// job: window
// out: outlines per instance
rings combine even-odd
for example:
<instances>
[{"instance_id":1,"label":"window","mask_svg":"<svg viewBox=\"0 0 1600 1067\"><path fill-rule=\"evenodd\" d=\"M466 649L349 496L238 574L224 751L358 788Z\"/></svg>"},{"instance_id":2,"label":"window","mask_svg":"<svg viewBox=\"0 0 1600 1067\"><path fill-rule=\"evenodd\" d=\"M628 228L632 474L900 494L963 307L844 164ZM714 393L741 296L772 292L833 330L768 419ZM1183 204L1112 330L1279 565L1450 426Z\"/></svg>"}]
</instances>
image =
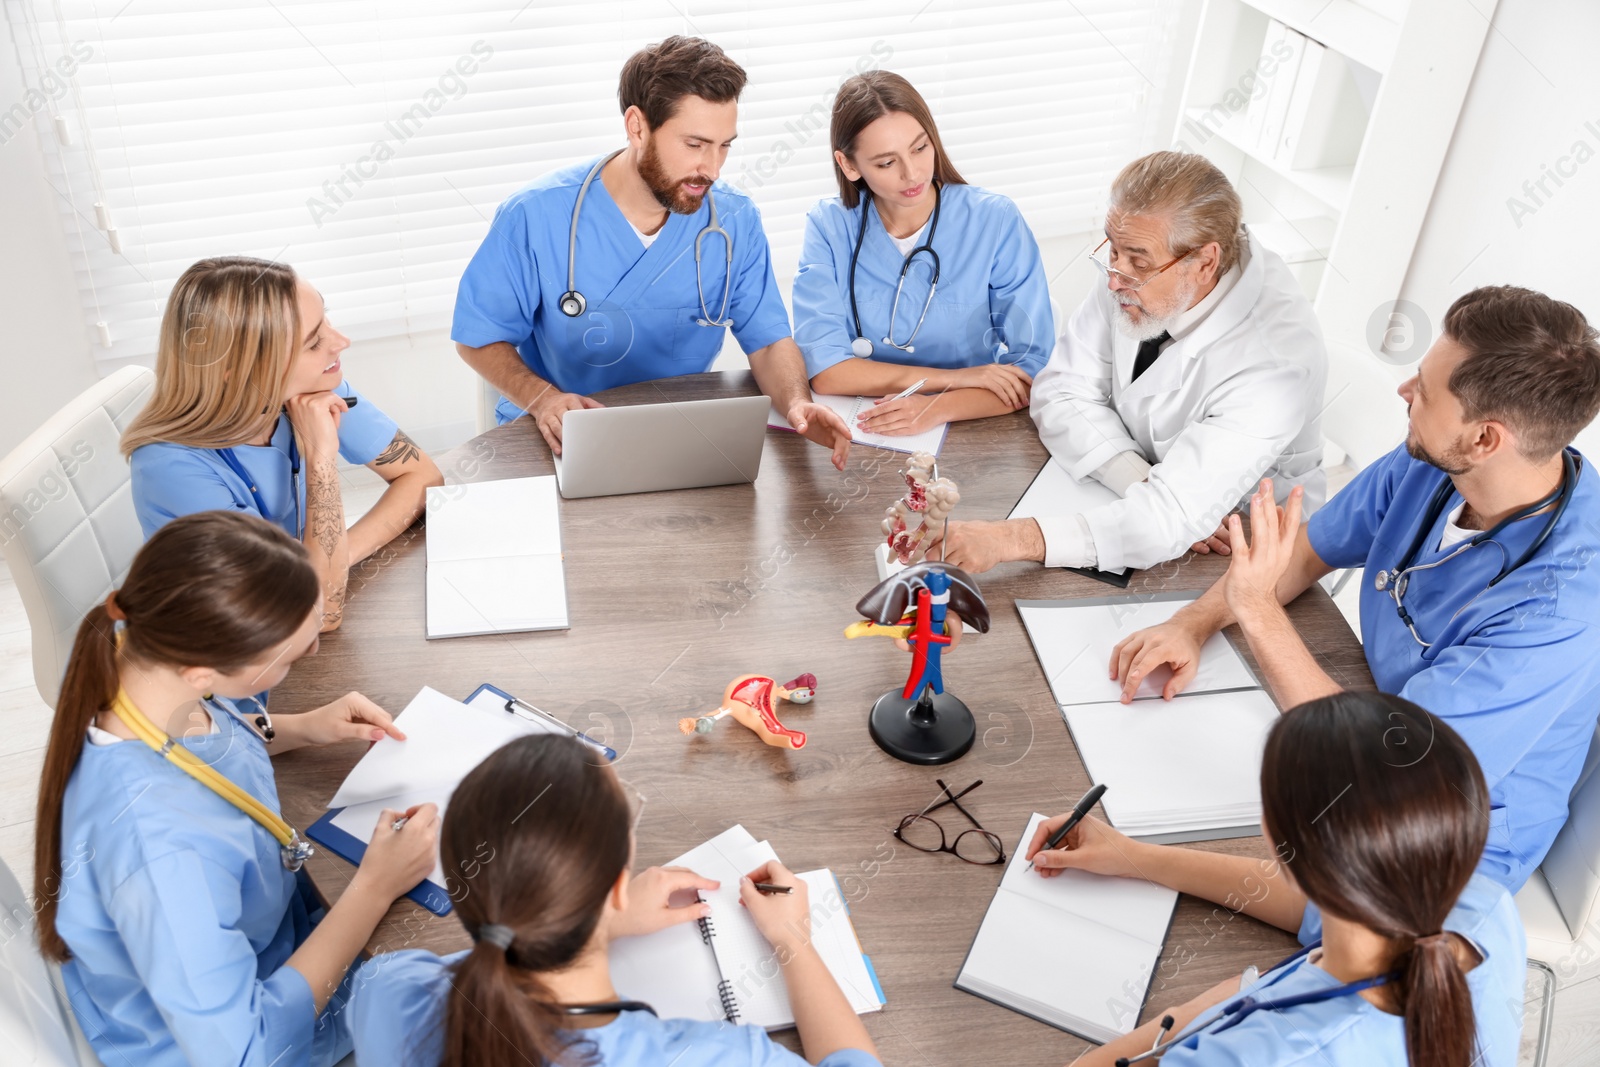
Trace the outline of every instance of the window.
<instances>
[{"instance_id":1,"label":"window","mask_svg":"<svg viewBox=\"0 0 1600 1067\"><path fill-rule=\"evenodd\" d=\"M323 291L338 327L359 340L447 328L458 279L502 197L549 169L598 155L621 142L615 80L623 60L640 46L673 33L697 33L718 42L750 72L735 146L722 177L750 192L763 211L780 281L793 279L806 210L834 190L827 139L828 110L839 82L860 70L887 67L907 76L928 97L951 155L967 179L1015 198L1040 239L1094 229L1108 179L1121 163L1167 139L1158 124L1173 79L1175 15L1189 0L905 0L774 4L713 0L517 4L252 0L6 0L9 30L34 92L0 119L0 140L34 130L43 145L101 368L151 359L164 298L181 270L206 254L242 253L287 261Z\"/></svg>"}]
</instances>

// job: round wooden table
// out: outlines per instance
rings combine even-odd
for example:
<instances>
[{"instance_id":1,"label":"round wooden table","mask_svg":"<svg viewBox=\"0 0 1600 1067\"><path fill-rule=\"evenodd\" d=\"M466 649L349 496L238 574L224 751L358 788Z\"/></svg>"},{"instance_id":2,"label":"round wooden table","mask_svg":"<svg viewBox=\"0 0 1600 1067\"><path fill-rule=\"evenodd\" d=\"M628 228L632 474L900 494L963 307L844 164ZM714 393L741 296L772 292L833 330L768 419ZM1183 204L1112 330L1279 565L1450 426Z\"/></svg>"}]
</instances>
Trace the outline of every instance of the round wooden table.
<instances>
[{"instance_id":1,"label":"round wooden table","mask_svg":"<svg viewBox=\"0 0 1600 1067\"><path fill-rule=\"evenodd\" d=\"M755 484L561 502L570 630L428 641L424 632L424 528L420 523L352 571L343 625L277 689L275 708L308 709L356 689L398 713L424 684L461 699L488 681L604 738L620 753L615 767L647 800L638 834L638 864L662 863L738 822L771 843L791 870L830 867L840 879L860 940L876 967L888 1005L865 1019L886 1064L1045 1064L1069 1062L1086 1047L1082 1040L952 988L1003 869L912 850L891 837L891 828L938 796L937 777L957 789L984 780L962 803L1011 850L1032 812L1066 811L1090 784L1026 637L1013 600L1108 595L1116 591L1097 580L1032 564L1009 564L977 577L994 618L989 634L968 633L946 661L945 684L974 710L979 738L968 756L946 767L915 767L888 758L868 737L865 718L874 699L904 681L908 658L885 639L845 640L857 600L877 582L873 554L885 508L901 495L904 454L857 446L843 474L832 468L827 452L793 434L771 432ZM1295 949L1292 936L1208 902L1182 898L1141 1020L1253 964L1265 967ZM961 489L957 519L1004 518L1048 457L1026 413L1017 414L951 425L939 466ZM774 749L728 720L707 736L683 737L677 719L715 709L729 680L752 671L785 680L809 670L820 678L814 703L783 708L785 723L808 733L808 745L798 752ZM552 474L551 454L528 419L484 433L437 460L450 483ZM352 744L289 753L275 760L284 813L296 827L312 823L363 750ZM1289 614L1326 671L1352 688L1372 688L1359 643L1330 599L1315 587L1291 606ZM460 923L401 900L371 940L374 953L414 946L447 953L469 945ZM611 405L756 394L750 374L702 374L627 387L600 396ZM1200 556L1135 575L1126 593L1205 588L1223 572L1225 560ZM323 850L308 865L325 893L336 899L354 868ZM1258 836L1194 846L1265 858L1269 853ZM1072 944L1032 946L1073 967Z\"/></svg>"}]
</instances>

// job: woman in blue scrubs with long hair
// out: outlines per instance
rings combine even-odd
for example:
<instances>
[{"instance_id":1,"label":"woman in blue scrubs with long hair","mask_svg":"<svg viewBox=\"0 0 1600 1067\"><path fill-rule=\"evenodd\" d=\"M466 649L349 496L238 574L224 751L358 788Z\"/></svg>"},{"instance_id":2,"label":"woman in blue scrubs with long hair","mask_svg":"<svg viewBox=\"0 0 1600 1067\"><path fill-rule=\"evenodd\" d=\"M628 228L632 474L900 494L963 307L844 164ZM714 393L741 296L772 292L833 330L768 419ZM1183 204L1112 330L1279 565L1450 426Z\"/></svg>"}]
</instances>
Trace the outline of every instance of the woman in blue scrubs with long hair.
<instances>
[{"instance_id":1,"label":"woman in blue scrubs with long hair","mask_svg":"<svg viewBox=\"0 0 1600 1067\"><path fill-rule=\"evenodd\" d=\"M336 1009L349 994L349 969L394 900L417 884L434 865L437 819L432 804L382 819L362 862L337 902L328 909L303 870L304 842L281 818L270 755L308 745L404 736L382 709L355 692L316 710L273 718L251 696L279 682L295 660L316 650L321 619L320 582L299 542L257 517L214 511L180 517L162 527L138 553L122 586L88 613L78 631L51 728L38 801L34 888L41 951L59 963L71 1006L98 1058L106 1064L326 1067L352 1049L347 1018Z\"/></svg>"},{"instance_id":2,"label":"woman in blue scrubs with long hair","mask_svg":"<svg viewBox=\"0 0 1600 1067\"><path fill-rule=\"evenodd\" d=\"M356 988L350 1008L358 1062L416 1067L476 1067L484 1065L631 1067L801 1067L806 1061L774 1042L758 1026L657 1017L654 1007L621 995L612 980L607 947L615 938L642 935L707 917L712 911L693 892L719 885L682 868L652 868L633 874L633 814L613 768L572 737L535 735L509 742L467 775L453 793L441 833L440 853L458 918L476 945L448 958L413 949L378 957ZM740 878L740 900L758 929L772 943L806 1056L821 1067L878 1067L874 1044L810 938L811 912L806 883L774 861ZM536 818L518 818L529 783L543 783ZM756 890L756 881L791 885L792 893L770 896ZM676 893L689 899L674 907Z\"/></svg>"},{"instance_id":3,"label":"woman in blue scrubs with long hair","mask_svg":"<svg viewBox=\"0 0 1600 1067\"><path fill-rule=\"evenodd\" d=\"M911 434L948 422L1026 409L1032 378L1046 363L1054 344L1054 321L1038 246L1016 206L1008 198L967 184L947 155L927 103L903 76L876 70L847 80L835 99L831 123L834 170L841 196L821 201L809 214L793 294L795 332L813 387L818 393L885 397L859 418L861 429L884 434Z\"/></svg>"},{"instance_id":4,"label":"woman in blue scrubs with long hair","mask_svg":"<svg viewBox=\"0 0 1600 1067\"><path fill-rule=\"evenodd\" d=\"M326 630L340 623L349 570L407 528L423 513L427 488L444 484L437 466L390 418L352 388L342 373L342 356L351 342L329 322L319 291L285 264L238 255L199 260L182 273L169 297L159 334L155 389L148 404L125 431L120 447L129 456L134 507L146 537L177 516L218 508L256 514L303 541L324 584ZM366 466L389 483L386 491L361 518L347 529L338 466L340 460Z\"/></svg>"},{"instance_id":5,"label":"woman in blue scrubs with long hair","mask_svg":"<svg viewBox=\"0 0 1600 1067\"><path fill-rule=\"evenodd\" d=\"M1082 1067L1154 1063L1167 1067L1240 1067L1259 1064L1356 1065L1363 1067L1512 1067L1518 1060L1527 944L1518 911L1507 889L1477 870L1489 832L1489 794L1480 765L1465 741L1444 720L1395 695L1345 692L1307 702L1282 715L1267 735L1260 778L1264 834L1277 858L1266 860L1134 841L1092 817L1081 821L1055 851L1042 848L1067 815L1040 824L1026 854L1043 877L1069 869L1150 880L1295 933L1305 949L1255 977L1231 978L1170 1013L1175 1025L1164 1033L1155 1019L1077 1060ZM1071 967L1071 946L1059 947L1060 966Z\"/></svg>"}]
</instances>

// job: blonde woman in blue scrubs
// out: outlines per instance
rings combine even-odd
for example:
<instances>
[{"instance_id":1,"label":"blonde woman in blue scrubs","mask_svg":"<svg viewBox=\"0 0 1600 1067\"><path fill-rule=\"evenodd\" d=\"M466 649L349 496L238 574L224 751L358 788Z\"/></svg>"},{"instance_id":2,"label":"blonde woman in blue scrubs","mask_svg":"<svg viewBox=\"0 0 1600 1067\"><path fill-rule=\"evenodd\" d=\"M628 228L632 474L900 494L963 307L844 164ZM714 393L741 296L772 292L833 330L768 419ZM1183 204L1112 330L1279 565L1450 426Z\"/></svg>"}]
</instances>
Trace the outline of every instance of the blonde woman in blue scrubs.
<instances>
[{"instance_id":1,"label":"blonde woman in blue scrubs","mask_svg":"<svg viewBox=\"0 0 1600 1067\"><path fill-rule=\"evenodd\" d=\"M862 430L892 435L917 433L943 423L1002 414L1027 408L1033 376L1045 365L1054 347L1054 321L1038 246L1016 206L1006 197L967 184L948 157L926 101L903 77L884 70L855 76L843 84L834 103L831 126L834 170L841 196L821 201L809 214L793 294L795 333L814 389L819 393L884 397L858 419Z\"/></svg>"},{"instance_id":2,"label":"blonde woman in blue scrubs","mask_svg":"<svg viewBox=\"0 0 1600 1067\"><path fill-rule=\"evenodd\" d=\"M247 257L221 257L197 261L180 276L169 298L159 333L156 386L150 402L124 433L121 448L129 456L134 506L146 537L175 517L214 508L258 515L303 541L323 583L327 630L341 622L349 569L399 534L423 513L428 487L444 484L437 466L392 420L344 380L341 357L351 342L329 323L320 293L286 265ZM338 465L340 460L366 466L389 484L383 496L347 531Z\"/></svg>"},{"instance_id":3,"label":"blonde woman in blue scrubs","mask_svg":"<svg viewBox=\"0 0 1600 1067\"><path fill-rule=\"evenodd\" d=\"M136 556L123 586L88 613L78 632L51 729L38 803L34 890L41 951L59 963L72 1009L102 1063L146 1067L326 1067L350 1053L351 1037L343 1012L351 966L396 897L416 886L434 864L438 815L432 805L385 814L353 878L330 909L302 870L303 842L281 816L270 755L310 745L404 737L384 710L355 692L304 714L271 716L250 695L277 684L296 660L317 650L321 617L320 583L303 546L260 518L214 511L177 518L158 531Z\"/></svg>"}]
</instances>

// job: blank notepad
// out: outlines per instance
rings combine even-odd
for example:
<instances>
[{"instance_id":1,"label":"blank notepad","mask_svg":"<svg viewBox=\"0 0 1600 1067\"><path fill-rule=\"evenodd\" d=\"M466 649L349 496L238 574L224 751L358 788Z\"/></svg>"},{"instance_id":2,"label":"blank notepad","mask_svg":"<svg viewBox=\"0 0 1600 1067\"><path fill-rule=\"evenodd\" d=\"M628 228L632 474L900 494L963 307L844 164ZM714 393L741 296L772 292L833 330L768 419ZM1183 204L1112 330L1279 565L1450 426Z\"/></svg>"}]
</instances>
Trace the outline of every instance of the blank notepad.
<instances>
[{"instance_id":1,"label":"blank notepad","mask_svg":"<svg viewBox=\"0 0 1600 1067\"><path fill-rule=\"evenodd\" d=\"M435 638L567 628L568 621L556 483L552 476L430 487L427 502L427 637Z\"/></svg>"},{"instance_id":2,"label":"blank notepad","mask_svg":"<svg viewBox=\"0 0 1600 1067\"><path fill-rule=\"evenodd\" d=\"M1035 812L1022 835L955 983L955 987L1101 1044L1132 1031L1145 1000L1177 902L1177 892L1139 879L1106 877L1069 870L1048 879L1026 868L1025 849L1043 816Z\"/></svg>"}]
</instances>

